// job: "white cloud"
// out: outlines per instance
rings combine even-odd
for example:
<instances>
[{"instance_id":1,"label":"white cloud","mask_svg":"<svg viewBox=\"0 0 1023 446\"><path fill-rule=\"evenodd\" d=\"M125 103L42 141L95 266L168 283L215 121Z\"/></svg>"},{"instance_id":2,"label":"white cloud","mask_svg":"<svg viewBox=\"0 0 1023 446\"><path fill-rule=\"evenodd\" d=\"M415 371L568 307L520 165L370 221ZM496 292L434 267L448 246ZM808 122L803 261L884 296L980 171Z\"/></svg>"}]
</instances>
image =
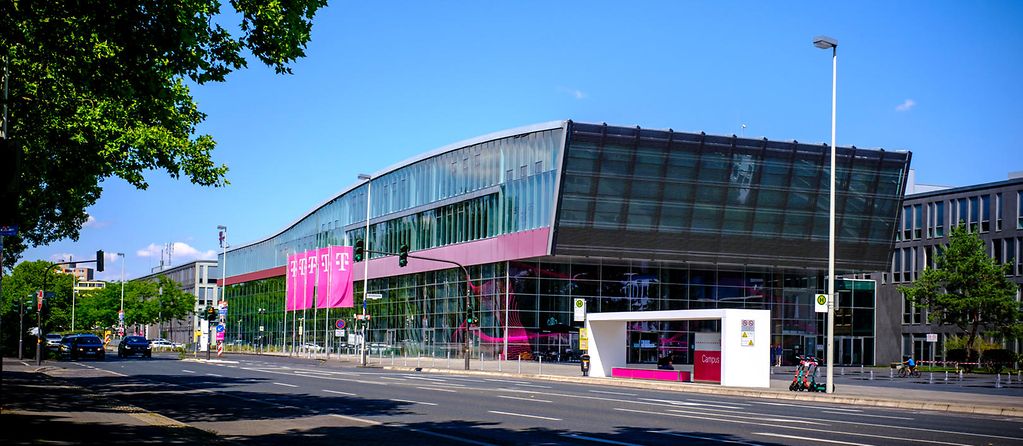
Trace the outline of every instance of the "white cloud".
<instances>
[{"instance_id":1,"label":"white cloud","mask_svg":"<svg viewBox=\"0 0 1023 446\"><path fill-rule=\"evenodd\" d=\"M109 226L109 222L97 220L94 216L88 214L86 222L83 223L82 228L102 229Z\"/></svg>"},{"instance_id":2,"label":"white cloud","mask_svg":"<svg viewBox=\"0 0 1023 446\"><path fill-rule=\"evenodd\" d=\"M584 99L587 97L586 93L580 90L570 88L560 87L559 90L568 94L575 98L575 99L580 100Z\"/></svg>"},{"instance_id":3,"label":"white cloud","mask_svg":"<svg viewBox=\"0 0 1023 446\"><path fill-rule=\"evenodd\" d=\"M916 103L913 99L906 99L904 102L896 106L895 110L901 112L909 111L911 109L915 107Z\"/></svg>"},{"instance_id":4,"label":"white cloud","mask_svg":"<svg viewBox=\"0 0 1023 446\"><path fill-rule=\"evenodd\" d=\"M173 242L172 264L176 265L195 260L210 260L216 258L216 250L201 251L183 242ZM146 247L136 251L136 255L140 257L159 257L163 251L166 257L164 249L165 245L151 244Z\"/></svg>"}]
</instances>

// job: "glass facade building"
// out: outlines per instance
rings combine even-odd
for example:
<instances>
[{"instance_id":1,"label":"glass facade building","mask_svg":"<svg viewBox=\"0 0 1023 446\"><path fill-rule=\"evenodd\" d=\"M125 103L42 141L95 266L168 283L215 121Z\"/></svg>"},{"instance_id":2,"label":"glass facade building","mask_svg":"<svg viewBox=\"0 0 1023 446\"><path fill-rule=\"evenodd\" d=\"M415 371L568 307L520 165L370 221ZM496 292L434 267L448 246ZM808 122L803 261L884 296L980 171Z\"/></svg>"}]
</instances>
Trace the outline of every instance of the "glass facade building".
<instances>
[{"instance_id":1,"label":"glass facade building","mask_svg":"<svg viewBox=\"0 0 1023 446\"><path fill-rule=\"evenodd\" d=\"M337 349L351 338L334 336L337 318L352 323L354 313L362 310L362 264L356 266L356 308L284 313L284 262L289 254L330 245L351 245L362 239L370 251L368 292L385 296L367 303L372 319L367 341L386 350L456 356L466 335L473 341L475 354L507 357L563 359L577 355L579 321L573 321L572 298L585 298L589 312L716 308L750 308L771 310L773 342L785 349L787 363L795 354L813 353L822 341L822 322L813 311L812 296L823 291L827 261L830 150L827 146L561 121L505 131L448 146L375 173L370 180L353 185L271 237L227 251L227 296L236 327L227 328L248 343L258 338L269 347L289 349L301 339ZM843 272L874 271L889 264L911 154L851 147L837 149L837 268ZM711 322L639 322L629 326L630 362L649 362L670 353L682 364L689 358L693 332L716 329ZM836 326L861 348L838 359L852 363L873 363L875 290L872 281L840 281L839 299L851 299ZM413 256L451 260L467 266L472 283L467 285L464 272L448 264L413 258L404 269L391 254L407 243ZM480 321L480 330L466 330L467 293ZM365 234L367 197L370 214L369 233Z\"/></svg>"}]
</instances>

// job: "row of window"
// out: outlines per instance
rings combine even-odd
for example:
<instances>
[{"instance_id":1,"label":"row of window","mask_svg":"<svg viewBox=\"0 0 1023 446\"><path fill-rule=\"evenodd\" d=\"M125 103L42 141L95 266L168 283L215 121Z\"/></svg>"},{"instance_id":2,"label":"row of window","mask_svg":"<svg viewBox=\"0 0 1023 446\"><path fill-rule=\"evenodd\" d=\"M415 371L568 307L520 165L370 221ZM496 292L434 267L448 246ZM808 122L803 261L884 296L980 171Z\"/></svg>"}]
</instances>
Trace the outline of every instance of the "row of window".
<instances>
[{"instance_id":1,"label":"row of window","mask_svg":"<svg viewBox=\"0 0 1023 446\"><path fill-rule=\"evenodd\" d=\"M1003 211L1005 207L1002 193L994 193L919 204L907 205L903 207L900 223L900 229L897 233L897 241L922 239L926 230L926 238L940 238L945 236L945 228L965 223L971 232L987 233L992 230L992 210L994 214L994 231L1003 231ZM1017 191L1017 229L1023 229L1023 191ZM946 215L946 203L950 212Z\"/></svg>"},{"instance_id":2,"label":"row of window","mask_svg":"<svg viewBox=\"0 0 1023 446\"><path fill-rule=\"evenodd\" d=\"M891 274L894 282L910 282L915 281L923 270L936 268L938 256L944 251L945 244L934 245L914 246L894 249ZM1008 276L1023 276L1023 241L1023 237L1009 237L1011 238L993 239L988 244L988 253L997 263L1010 265Z\"/></svg>"}]
</instances>

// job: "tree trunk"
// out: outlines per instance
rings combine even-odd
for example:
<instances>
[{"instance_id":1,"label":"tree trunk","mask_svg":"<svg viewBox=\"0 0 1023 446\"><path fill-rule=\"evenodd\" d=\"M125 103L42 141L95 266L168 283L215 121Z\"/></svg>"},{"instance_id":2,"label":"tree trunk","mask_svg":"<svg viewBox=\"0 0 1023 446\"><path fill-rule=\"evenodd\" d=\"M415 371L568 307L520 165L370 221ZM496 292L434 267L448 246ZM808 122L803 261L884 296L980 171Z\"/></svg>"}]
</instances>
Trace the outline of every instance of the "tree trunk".
<instances>
[{"instance_id":1,"label":"tree trunk","mask_svg":"<svg viewBox=\"0 0 1023 446\"><path fill-rule=\"evenodd\" d=\"M979 319L979 312L975 311L973 314L970 333L967 342L967 359L968 361L974 358L979 358L979 350L976 355L971 354L974 350L974 344L976 340L980 322Z\"/></svg>"}]
</instances>

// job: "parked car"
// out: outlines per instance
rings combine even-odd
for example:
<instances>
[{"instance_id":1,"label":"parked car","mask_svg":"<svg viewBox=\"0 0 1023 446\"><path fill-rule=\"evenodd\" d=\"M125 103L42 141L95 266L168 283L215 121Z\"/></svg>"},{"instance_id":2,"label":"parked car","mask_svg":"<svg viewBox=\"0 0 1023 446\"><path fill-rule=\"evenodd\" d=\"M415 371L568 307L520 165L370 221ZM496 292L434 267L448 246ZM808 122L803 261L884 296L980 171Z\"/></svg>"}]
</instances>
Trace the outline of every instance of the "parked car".
<instances>
[{"instance_id":1,"label":"parked car","mask_svg":"<svg viewBox=\"0 0 1023 446\"><path fill-rule=\"evenodd\" d=\"M325 351L324 347L319 345L315 343L305 343L300 345L299 350L302 351L314 352L316 353Z\"/></svg>"},{"instance_id":2,"label":"parked car","mask_svg":"<svg viewBox=\"0 0 1023 446\"><path fill-rule=\"evenodd\" d=\"M149 340L142 336L128 336L123 338L118 345L118 357L124 358L124 357L136 355L140 355L146 358L150 358L152 353L152 346Z\"/></svg>"},{"instance_id":3,"label":"parked car","mask_svg":"<svg viewBox=\"0 0 1023 446\"><path fill-rule=\"evenodd\" d=\"M61 341L60 352L61 357L76 360L82 358L92 358L101 360L105 358L105 351L103 341L98 336L91 334L77 334L73 335L64 336Z\"/></svg>"},{"instance_id":4,"label":"parked car","mask_svg":"<svg viewBox=\"0 0 1023 446\"><path fill-rule=\"evenodd\" d=\"M184 345L179 343L175 343L162 338L158 338L151 341L151 347L154 349L172 349L184 347Z\"/></svg>"},{"instance_id":5,"label":"parked car","mask_svg":"<svg viewBox=\"0 0 1023 446\"><path fill-rule=\"evenodd\" d=\"M59 334L55 333L45 334L44 340L45 338L45 346L48 348L59 349L63 336Z\"/></svg>"}]
</instances>

